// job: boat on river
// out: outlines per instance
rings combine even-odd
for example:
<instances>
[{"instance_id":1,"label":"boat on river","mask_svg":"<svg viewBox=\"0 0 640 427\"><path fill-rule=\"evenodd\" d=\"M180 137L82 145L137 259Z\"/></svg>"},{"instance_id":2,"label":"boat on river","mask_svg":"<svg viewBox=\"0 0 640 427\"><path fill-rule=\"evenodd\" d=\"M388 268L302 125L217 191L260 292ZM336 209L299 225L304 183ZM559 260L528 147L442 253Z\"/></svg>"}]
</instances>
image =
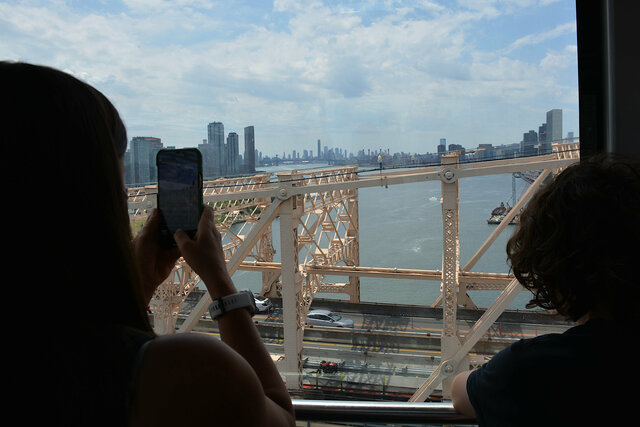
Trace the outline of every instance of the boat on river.
<instances>
[{"instance_id":1,"label":"boat on river","mask_svg":"<svg viewBox=\"0 0 640 427\"><path fill-rule=\"evenodd\" d=\"M486 220L488 224L500 224L511 210L512 209L507 202L506 207L502 201L500 205L492 210L490 218ZM519 215L515 215L512 219L509 224L514 225L519 223Z\"/></svg>"}]
</instances>

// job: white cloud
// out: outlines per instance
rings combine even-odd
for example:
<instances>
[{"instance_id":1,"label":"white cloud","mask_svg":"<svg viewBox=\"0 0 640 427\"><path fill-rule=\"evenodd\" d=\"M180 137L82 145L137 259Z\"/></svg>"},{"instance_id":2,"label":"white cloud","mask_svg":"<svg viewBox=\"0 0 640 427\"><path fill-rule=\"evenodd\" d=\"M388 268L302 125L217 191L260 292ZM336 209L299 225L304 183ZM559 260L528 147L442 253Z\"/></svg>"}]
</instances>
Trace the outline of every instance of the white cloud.
<instances>
[{"instance_id":1,"label":"white cloud","mask_svg":"<svg viewBox=\"0 0 640 427\"><path fill-rule=\"evenodd\" d=\"M546 53L545 57L541 60L540 65L541 69L546 73L551 73L555 71L575 66L577 62L577 45L570 45L559 51L550 51Z\"/></svg>"},{"instance_id":2,"label":"white cloud","mask_svg":"<svg viewBox=\"0 0 640 427\"><path fill-rule=\"evenodd\" d=\"M504 51L504 53L508 53L514 50L527 46L535 45L568 33L576 33L576 22L569 22L557 26L551 30L529 34L518 39L511 43Z\"/></svg>"},{"instance_id":3,"label":"white cloud","mask_svg":"<svg viewBox=\"0 0 640 427\"><path fill-rule=\"evenodd\" d=\"M93 84L111 98L120 110L132 136L142 134L158 136L171 145L197 145L206 135L206 123L222 120L227 131L239 131L248 124L256 125L257 144L265 153L288 151L306 141L334 141L337 146L359 149L366 140L374 146L406 134L396 148L406 151L426 151L424 140L435 146L440 136L463 142L488 134L487 129L501 127L497 118L481 123L480 117L503 118L522 103L539 106L541 121L556 87L567 88L553 77L575 63L575 53L561 45L538 53L537 59L509 58L510 51L528 49L572 31L570 23L556 24L549 30L531 31L528 36L508 39L500 46L510 46L505 50L478 47L471 34L490 31L493 20L523 5L490 1L461 3L459 7L446 9L447 2L419 1L397 8L378 2L347 2L343 4L286 0L275 1L272 9L255 11L202 0L159 1L145 0L124 0L124 7L107 12L88 12L64 3L47 6L0 3L0 57L47 64L70 72ZM466 134L461 131L472 124L485 127ZM260 147L260 137L272 147Z\"/></svg>"},{"instance_id":4,"label":"white cloud","mask_svg":"<svg viewBox=\"0 0 640 427\"><path fill-rule=\"evenodd\" d=\"M206 0L122 0L125 6L134 13L148 14L162 12L169 10L183 10L186 8L211 9L215 6L214 2Z\"/></svg>"}]
</instances>

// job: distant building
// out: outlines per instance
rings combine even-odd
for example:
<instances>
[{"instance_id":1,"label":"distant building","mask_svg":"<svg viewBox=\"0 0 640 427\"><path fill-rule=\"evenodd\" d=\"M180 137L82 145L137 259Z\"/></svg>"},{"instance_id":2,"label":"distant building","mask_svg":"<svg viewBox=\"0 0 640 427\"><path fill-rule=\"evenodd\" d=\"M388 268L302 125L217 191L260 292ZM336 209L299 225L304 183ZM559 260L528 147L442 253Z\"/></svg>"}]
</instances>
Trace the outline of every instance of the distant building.
<instances>
[{"instance_id":1,"label":"distant building","mask_svg":"<svg viewBox=\"0 0 640 427\"><path fill-rule=\"evenodd\" d=\"M134 168L132 158L132 154L130 148L124 153L124 162L125 170L124 179L126 185L133 184L135 183L134 176Z\"/></svg>"},{"instance_id":2,"label":"distant building","mask_svg":"<svg viewBox=\"0 0 640 427\"><path fill-rule=\"evenodd\" d=\"M225 161L226 157L225 154L224 125L220 122L213 122L208 124L208 144L212 145L211 159L212 163L211 168L212 176L221 176L225 174Z\"/></svg>"},{"instance_id":3,"label":"distant building","mask_svg":"<svg viewBox=\"0 0 640 427\"><path fill-rule=\"evenodd\" d=\"M494 149L492 144L479 144L478 147L478 159L481 160L489 160L493 158L494 158L495 153L495 149Z\"/></svg>"},{"instance_id":4,"label":"distant building","mask_svg":"<svg viewBox=\"0 0 640 427\"><path fill-rule=\"evenodd\" d=\"M551 143L560 143L563 137L562 120L562 109L552 109L546 113L546 136L545 143L541 145L541 152L546 153L551 152Z\"/></svg>"},{"instance_id":5,"label":"distant building","mask_svg":"<svg viewBox=\"0 0 640 427\"><path fill-rule=\"evenodd\" d=\"M244 128L244 168L246 173L251 173L255 172L255 141L254 126L248 126Z\"/></svg>"},{"instance_id":6,"label":"distant building","mask_svg":"<svg viewBox=\"0 0 640 427\"><path fill-rule=\"evenodd\" d=\"M538 154L537 146L538 144L538 134L533 130L531 130L523 134L523 139L521 142L521 152L523 156L530 156Z\"/></svg>"},{"instance_id":7,"label":"distant building","mask_svg":"<svg viewBox=\"0 0 640 427\"><path fill-rule=\"evenodd\" d=\"M321 142L319 138L317 141L317 156L318 160L321 160L321 152L322 154L321 146Z\"/></svg>"},{"instance_id":8,"label":"distant building","mask_svg":"<svg viewBox=\"0 0 640 427\"><path fill-rule=\"evenodd\" d=\"M538 140L540 145L542 146L547 140L547 125L548 124L544 123L538 128Z\"/></svg>"},{"instance_id":9,"label":"distant building","mask_svg":"<svg viewBox=\"0 0 640 427\"><path fill-rule=\"evenodd\" d=\"M235 175L240 172L239 167L239 139L238 134L234 132L230 132L227 137L226 152L226 170L228 175Z\"/></svg>"},{"instance_id":10,"label":"distant building","mask_svg":"<svg viewBox=\"0 0 640 427\"><path fill-rule=\"evenodd\" d=\"M213 144L210 144L205 141L197 146L202 155L203 169L203 176L206 178L212 178L217 176L216 171L214 166L215 160L215 155L214 148Z\"/></svg>"},{"instance_id":11,"label":"distant building","mask_svg":"<svg viewBox=\"0 0 640 427\"><path fill-rule=\"evenodd\" d=\"M458 144L449 144L448 149L449 153L454 152L459 152L460 154L464 154L465 150L465 149L462 145Z\"/></svg>"},{"instance_id":12,"label":"distant building","mask_svg":"<svg viewBox=\"0 0 640 427\"><path fill-rule=\"evenodd\" d=\"M135 137L131 139L130 148L130 154L128 157L128 166L125 162L125 168L131 168L131 172L129 176L131 180L130 184L146 184L157 181L156 154L163 146L160 138L152 137Z\"/></svg>"}]
</instances>

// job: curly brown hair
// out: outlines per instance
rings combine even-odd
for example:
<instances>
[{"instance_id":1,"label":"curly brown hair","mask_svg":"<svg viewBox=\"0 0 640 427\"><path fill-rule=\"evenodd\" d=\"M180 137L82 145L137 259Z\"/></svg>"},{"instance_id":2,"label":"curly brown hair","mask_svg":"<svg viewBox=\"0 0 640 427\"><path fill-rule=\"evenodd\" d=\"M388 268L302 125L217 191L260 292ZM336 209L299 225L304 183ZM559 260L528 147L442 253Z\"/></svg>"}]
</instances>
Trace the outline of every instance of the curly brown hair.
<instances>
[{"instance_id":1,"label":"curly brown hair","mask_svg":"<svg viewBox=\"0 0 640 427\"><path fill-rule=\"evenodd\" d=\"M553 310L574 321L586 315L621 320L637 319L640 313L639 306L640 297L636 266L640 236L640 171L638 159L610 154L591 157L569 167L538 191L521 214L519 227L508 242L506 249L512 272L522 285L534 294L526 308L538 307Z\"/></svg>"}]
</instances>

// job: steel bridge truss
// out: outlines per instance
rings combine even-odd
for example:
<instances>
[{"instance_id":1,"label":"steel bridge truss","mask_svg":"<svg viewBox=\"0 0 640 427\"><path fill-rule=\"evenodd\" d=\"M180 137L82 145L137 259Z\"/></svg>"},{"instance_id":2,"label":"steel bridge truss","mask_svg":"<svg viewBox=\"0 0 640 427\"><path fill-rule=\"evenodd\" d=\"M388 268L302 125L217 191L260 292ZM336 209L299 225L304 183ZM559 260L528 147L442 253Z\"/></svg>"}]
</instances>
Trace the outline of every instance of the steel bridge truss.
<instances>
[{"instance_id":1,"label":"steel bridge truss","mask_svg":"<svg viewBox=\"0 0 640 427\"><path fill-rule=\"evenodd\" d=\"M441 363L409 400L424 401L440 384L445 398L450 397L451 382L455 374L469 368L472 363L468 356L469 352L523 288L510 274L474 272L473 267L545 180L579 159L579 142L553 145L553 153L539 156L471 163L458 163L458 154L443 156L441 165L436 167L396 170L381 170L373 174L358 173L357 166L308 171L279 172L274 182L269 174L205 181L204 202L214 206L217 225L222 235L227 268L231 275L239 269L258 271L262 274L262 295L283 297L284 358L278 363L289 389L299 389L301 385L304 320L316 292L344 293L354 302L360 302L360 277L381 277L393 279L417 279L440 282L441 294L434 304L443 306L443 331L441 339ZM358 189L433 180L441 181L443 226L442 270L429 270L368 267L359 265ZM465 265L460 265L459 216L459 180L467 177L534 171L537 177L502 221ZM200 279L181 258L171 275L156 291L151 306L158 333L174 333L177 310ZM468 290L501 290L500 295L464 337L457 328L457 307L478 308L468 294ZM129 190L129 207L138 213L155 206L155 186ZM205 312L211 300L207 293L177 331L190 332ZM272 223L279 216L280 262L273 261L276 250L273 246ZM348 283L336 283L330 280L334 276L349 277Z\"/></svg>"}]
</instances>

